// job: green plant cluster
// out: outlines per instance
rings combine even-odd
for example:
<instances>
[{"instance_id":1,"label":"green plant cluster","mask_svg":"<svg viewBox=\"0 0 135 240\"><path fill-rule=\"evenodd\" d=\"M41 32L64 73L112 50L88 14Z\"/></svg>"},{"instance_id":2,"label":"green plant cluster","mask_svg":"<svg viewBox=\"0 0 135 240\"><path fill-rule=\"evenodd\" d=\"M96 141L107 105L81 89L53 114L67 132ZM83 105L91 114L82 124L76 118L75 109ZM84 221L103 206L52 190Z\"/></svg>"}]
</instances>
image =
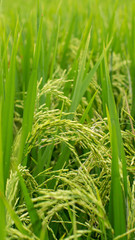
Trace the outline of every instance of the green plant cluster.
<instances>
[{"instance_id":1,"label":"green plant cluster","mask_svg":"<svg viewBox=\"0 0 135 240\"><path fill-rule=\"evenodd\" d=\"M0 212L1 216L0 225L0 240L30 239L37 240L92 240L96 239L103 240L135 240L135 235L135 102L135 0L128 1L124 0L90 0L73 0L47 0L27 1L23 0L13 1L6 0L0 2Z\"/></svg>"}]
</instances>

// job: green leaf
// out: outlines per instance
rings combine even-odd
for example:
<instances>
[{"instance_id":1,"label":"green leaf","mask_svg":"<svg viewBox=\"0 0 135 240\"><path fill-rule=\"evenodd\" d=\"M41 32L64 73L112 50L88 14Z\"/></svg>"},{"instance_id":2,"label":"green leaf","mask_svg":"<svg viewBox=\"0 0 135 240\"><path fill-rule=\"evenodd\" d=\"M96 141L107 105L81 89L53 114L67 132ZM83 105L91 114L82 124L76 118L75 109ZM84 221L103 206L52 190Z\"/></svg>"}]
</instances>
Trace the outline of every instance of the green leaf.
<instances>
[{"instance_id":1,"label":"green leaf","mask_svg":"<svg viewBox=\"0 0 135 240\"><path fill-rule=\"evenodd\" d=\"M94 94L89 103L87 107L84 112L80 121L81 124L83 124L85 120L86 119L89 112L91 108L96 95L98 93L98 89Z\"/></svg>"},{"instance_id":2,"label":"green leaf","mask_svg":"<svg viewBox=\"0 0 135 240\"><path fill-rule=\"evenodd\" d=\"M3 166L3 155L2 140L2 97L0 97L0 191L3 195L4 193L4 174L3 169L4 171ZM0 199L0 212L1 216L0 227L0 239L4 240L5 238L5 225L6 227L5 218L5 207L3 203L1 196Z\"/></svg>"},{"instance_id":3,"label":"green leaf","mask_svg":"<svg viewBox=\"0 0 135 240\"><path fill-rule=\"evenodd\" d=\"M21 174L17 168L16 166L16 168L19 178L20 182L23 193L23 194L27 208L30 218L32 225L33 231L36 236L40 236L40 232L42 227L41 221L35 208L34 209L34 205L29 195L25 182L22 176L21 175Z\"/></svg>"},{"instance_id":4,"label":"green leaf","mask_svg":"<svg viewBox=\"0 0 135 240\"><path fill-rule=\"evenodd\" d=\"M13 120L14 108L15 88L15 81L16 61L16 57L18 45L19 41L18 32L19 23L17 21L14 37L14 41L10 63L10 67L6 81L5 86L5 99L3 99L2 114L2 135L3 141L2 139L3 145L3 150L4 156L3 154L4 162L4 175L5 183L6 185L6 181L9 176L10 163L11 149L12 144L13 140Z\"/></svg>"},{"instance_id":5,"label":"green leaf","mask_svg":"<svg viewBox=\"0 0 135 240\"><path fill-rule=\"evenodd\" d=\"M27 230L23 225L18 216L15 212L13 208L10 205L8 201L2 192L0 190L0 197L2 201L6 208L6 209L9 213L16 226L20 232L26 236L30 236L29 232ZM3 240L4 240L4 238L0 238ZM2 235L3 230L1 233Z\"/></svg>"},{"instance_id":6,"label":"green leaf","mask_svg":"<svg viewBox=\"0 0 135 240\"><path fill-rule=\"evenodd\" d=\"M126 217L127 213L126 212L127 190L127 180L126 163L124 149L123 143L121 135L120 127L117 113L114 99L110 81L108 68L107 63L106 53L104 51L105 63L105 68L106 86L108 98L108 102L106 103L107 107L108 122L111 139L112 153L112 162L111 183L111 192L110 196L109 213L111 223L114 229L114 233L116 237L117 236L125 232L126 232ZM122 178L122 182L121 184L120 171L121 171L120 162L122 163L122 170L123 174ZM124 190L124 192L121 185L123 182ZM127 238L122 238L125 239Z\"/></svg>"},{"instance_id":7,"label":"green leaf","mask_svg":"<svg viewBox=\"0 0 135 240\"><path fill-rule=\"evenodd\" d=\"M33 118L35 106L35 102L37 89L37 72L40 53L41 42L42 32L42 18L41 18L39 30L37 40L35 54L33 62L33 69L29 83L28 88L27 95L24 106L23 121L22 128L21 139L18 156L18 164L22 162L23 153L26 140L28 136L28 135L31 131L32 130ZM27 164L27 160L26 157L24 161L23 159L23 165L25 165Z\"/></svg>"},{"instance_id":8,"label":"green leaf","mask_svg":"<svg viewBox=\"0 0 135 240\"><path fill-rule=\"evenodd\" d=\"M111 121L109 114L109 111L107 115L108 115L109 129L111 137L112 155L112 161L111 180L111 192L110 197L109 214L111 223L113 228L114 228L114 232L115 236L117 236L125 232L126 230L126 209L124 200L124 196L121 184L120 173L119 164L119 160L118 147L116 130L115 121ZM127 238L123 238L123 240L125 239Z\"/></svg>"}]
</instances>

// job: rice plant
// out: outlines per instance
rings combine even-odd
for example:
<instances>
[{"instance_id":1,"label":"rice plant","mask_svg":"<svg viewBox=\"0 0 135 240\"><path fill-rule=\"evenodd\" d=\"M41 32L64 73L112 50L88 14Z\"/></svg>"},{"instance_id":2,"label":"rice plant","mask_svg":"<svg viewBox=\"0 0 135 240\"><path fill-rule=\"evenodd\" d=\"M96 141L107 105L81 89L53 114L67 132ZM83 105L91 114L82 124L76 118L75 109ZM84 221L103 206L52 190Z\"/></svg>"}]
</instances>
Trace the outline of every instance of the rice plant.
<instances>
[{"instance_id":1,"label":"rice plant","mask_svg":"<svg viewBox=\"0 0 135 240\"><path fill-rule=\"evenodd\" d=\"M0 240L8 239L59 240L90 240L94 239L105 240L135 240L135 136L134 63L135 54L134 49L134 18L135 12L134 1L109 1L54 0L22 1L5 0L0 3L0 133L0 211L1 215L0 228Z\"/></svg>"}]
</instances>

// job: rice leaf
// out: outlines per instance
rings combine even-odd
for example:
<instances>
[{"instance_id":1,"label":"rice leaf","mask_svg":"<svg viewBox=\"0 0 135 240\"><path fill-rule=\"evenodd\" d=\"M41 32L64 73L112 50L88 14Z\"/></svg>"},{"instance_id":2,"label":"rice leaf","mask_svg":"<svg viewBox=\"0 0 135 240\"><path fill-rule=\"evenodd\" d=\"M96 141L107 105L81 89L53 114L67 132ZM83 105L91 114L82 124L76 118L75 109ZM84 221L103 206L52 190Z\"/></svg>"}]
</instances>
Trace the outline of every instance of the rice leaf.
<instances>
[{"instance_id":1,"label":"rice leaf","mask_svg":"<svg viewBox=\"0 0 135 240\"><path fill-rule=\"evenodd\" d=\"M30 236L29 232L28 231L23 225L18 216L15 212L14 210L10 205L3 193L0 191L0 197L3 202L3 205L4 203L6 209L9 213L16 226L20 232L26 236ZM3 240L4 240L4 238L0 238ZM3 231L4 230L2 230L1 235Z\"/></svg>"},{"instance_id":2,"label":"rice leaf","mask_svg":"<svg viewBox=\"0 0 135 240\"><path fill-rule=\"evenodd\" d=\"M119 164L119 160L118 147L116 129L115 123L114 121L110 122L111 120L108 112L109 128L111 137L112 153L112 162L111 181L111 186L110 203L109 210L110 220L113 227L115 236L117 236L125 232L126 230L126 210L125 206L124 197L123 191L121 185L120 173ZM123 240L125 239L127 238L123 238Z\"/></svg>"},{"instance_id":3,"label":"rice leaf","mask_svg":"<svg viewBox=\"0 0 135 240\"><path fill-rule=\"evenodd\" d=\"M3 154L4 170L4 181L6 185L6 181L9 176L10 162L11 150L13 139L13 121L14 107L15 87L15 79L16 61L16 57L19 40L18 34L19 26L19 22L17 21L16 27L14 35L14 41L10 63L10 67L6 81L5 86L5 99L3 100L2 113L2 135L3 141L2 139L3 146L3 150L4 156Z\"/></svg>"},{"instance_id":4,"label":"rice leaf","mask_svg":"<svg viewBox=\"0 0 135 240\"><path fill-rule=\"evenodd\" d=\"M4 176L3 161L3 155L2 140L2 124L1 126L2 122L2 97L0 97L0 191L3 195L4 193ZM6 227L5 218L5 207L2 200L1 195L0 197L0 211L1 215L0 228L0 239L5 240L5 225Z\"/></svg>"},{"instance_id":5,"label":"rice leaf","mask_svg":"<svg viewBox=\"0 0 135 240\"><path fill-rule=\"evenodd\" d=\"M42 18L41 18L39 30L37 40L35 54L33 62L33 68L30 80L29 79L29 84L28 88L27 95L24 106L23 121L22 128L21 139L18 156L18 164L22 162L23 153L26 139L27 139L29 133L31 132L33 120L33 116L35 107L35 103L37 86L37 72L38 64L40 53L41 42L42 30ZM24 161L23 159L23 165L26 165L27 161L26 157Z\"/></svg>"},{"instance_id":6,"label":"rice leaf","mask_svg":"<svg viewBox=\"0 0 135 240\"><path fill-rule=\"evenodd\" d=\"M42 226L41 221L38 215L37 210L36 210L32 201L29 195L25 182L18 169L17 170L17 166L16 168L19 178L20 182L23 193L23 194L27 208L31 221L34 234L37 236L41 235L40 234L40 233Z\"/></svg>"},{"instance_id":7,"label":"rice leaf","mask_svg":"<svg viewBox=\"0 0 135 240\"><path fill-rule=\"evenodd\" d=\"M124 187L125 201L126 203L127 195L127 176L126 161L124 149L121 133L119 122L119 121L115 104L114 98L110 81L108 69L106 55L105 51L104 53L105 59L105 73L107 89L108 98L108 102L105 104L107 104L110 116L111 122L114 121L115 123L116 130L117 136L118 142L117 140L118 146L119 158L122 163L123 181Z\"/></svg>"},{"instance_id":8,"label":"rice leaf","mask_svg":"<svg viewBox=\"0 0 135 240\"><path fill-rule=\"evenodd\" d=\"M126 212L127 190L127 182L126 165L124 149L120 130L119 122L118 118L114 99L111 87L108 70L107 64L106 53L104 53L105 59L105 66L106 82L107 86L108 102L106 103L108 107L108 111L107 113L109 117L108 116L109 125L109 129L111 137L112 155L112 163L111 184L111 188L110 203L109 210L110 220L113 227L115 236L116 236L125 232L126 230ZM122 163L123 178L122 179L124 187L124 193L121 186L120 171L120 160Z\"/></svg>"},{"instance_id":9,"label":"rice leaf","mask_svg":"<svg viewBox=\"0 0 135 240\"><path fill-rule=\"evenodd\" d=\"M98 89L94 94L89 103L82 116L80 122L81 123L83 124L91 108L96 95L98 93Z\"/></svg>"}]
</instances>

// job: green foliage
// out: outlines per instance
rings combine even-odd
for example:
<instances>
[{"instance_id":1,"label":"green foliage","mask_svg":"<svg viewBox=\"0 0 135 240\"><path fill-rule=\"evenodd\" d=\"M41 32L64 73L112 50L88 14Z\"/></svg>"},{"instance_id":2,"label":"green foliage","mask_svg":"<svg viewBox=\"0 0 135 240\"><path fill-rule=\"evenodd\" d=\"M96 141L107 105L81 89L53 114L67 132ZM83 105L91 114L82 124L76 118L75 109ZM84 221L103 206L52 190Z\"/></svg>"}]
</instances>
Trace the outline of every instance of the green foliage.
<instances>
[{"instance_id":1,"label":"green foliage","mask_svg":"<svg viewBox=\"0 0 135 240\"><path fill-rule=\"evenodd\" d=\"M109 110L108 113L109 131L110 131L112 150L112 172L111 176L112 180L111 188L110 201L110 218L113 228L114 226L115 234L116 236L126 232L126 217L127 193L127 178L126 163L124 149L122 140L121 135L116 108L111 87L107 65L106 54L105 57L105 66L106 82L107 96L107 100L106 104ZM122 164L122 180L124 188L124 191L122 190L120 176L120 164Z\"/></svg>"},{"instance_id":2,"label":"green foliage","mask_svg":"<svg viewBox=\"0 0 135 240\"><path fill-rule=\"evenodd\" d=\"M135 167L135 151L134 147L135 139L135 117L134 96L135 92L134 75L135 64L134 57L135 13L134 0L128 1L115 1L63 0L11 1L5 0L0 2L0 129L0 211L1 215L0 228L0 239L29 239L38 240L65 239L82 240L99 239L103 240L120 239L132 240L135 236L135 199L134 195L135 187L134 175Z\"/></svg>"},{"instance_id":3,"label":"green foliage","mask_svg":"<svg viewBox=\"0 0 135 240\"><path fill-rule=\"evenodd\" d=\"M1 165L0 172L0 194L4 194L4 175L3 160L3 156L2 135L1 123L2 119L2 101L0 97L0 167ZM0 205L1 217L0 232L0 237L1 239L5 239L5 208L2 200L0 197Z\"/></svg>"}]
</instances>

